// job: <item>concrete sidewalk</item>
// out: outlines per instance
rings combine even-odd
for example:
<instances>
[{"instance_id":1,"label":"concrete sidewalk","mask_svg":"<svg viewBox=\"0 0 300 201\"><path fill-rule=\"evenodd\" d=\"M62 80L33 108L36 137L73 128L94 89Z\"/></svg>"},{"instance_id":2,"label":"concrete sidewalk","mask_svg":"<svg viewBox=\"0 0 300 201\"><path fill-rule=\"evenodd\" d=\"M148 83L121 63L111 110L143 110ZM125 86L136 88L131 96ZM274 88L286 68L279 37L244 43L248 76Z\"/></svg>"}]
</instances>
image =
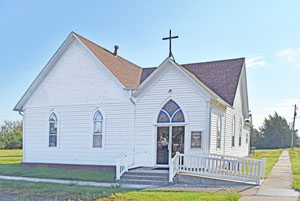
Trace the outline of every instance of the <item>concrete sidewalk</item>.
<instances>
[{"instance_id":1,"label":"concrete sidewalk","mask_svg":"<svg viewBox=\"0 0 300 201\"><path fill-rule=\"evenodd\" d=\"M291 188L292 184L293 176L292 172L290 159L288 151L284 150L282 153L277 162L273 168L269 176L260 187L256 187L241 193L243 196L240 201L277 201L298 201L299 192Z\"/></svg>"},{"instance_id":2,"label":"concrete sidewalk","mask_svg":"<svg viewBox=\"0 0 300 201\"><path fill-rule=\"evenodd\" d=\"M86 181L68 180L52 179L36 178L24 177L4 176L0 176L0 179L7 180L23 181L34 182L54 183L58 184L75 185L85 186L104 187L114 187L133 188L142 188L140 189L149 188L157 188L157 186L143 185L128 184L124 184L120 185L116 183L102 182L92 182Z\"/></svg>"}]
</instances>

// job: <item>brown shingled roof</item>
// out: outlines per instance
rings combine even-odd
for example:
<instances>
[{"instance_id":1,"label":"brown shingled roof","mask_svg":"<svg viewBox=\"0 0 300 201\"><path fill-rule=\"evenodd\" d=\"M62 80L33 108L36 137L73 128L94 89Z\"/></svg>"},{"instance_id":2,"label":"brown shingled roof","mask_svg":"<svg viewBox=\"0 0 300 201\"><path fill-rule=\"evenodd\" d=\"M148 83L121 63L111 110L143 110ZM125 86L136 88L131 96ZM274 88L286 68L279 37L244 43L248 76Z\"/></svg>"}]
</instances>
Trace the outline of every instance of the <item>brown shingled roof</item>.
<instances>
[{"instance_id":1,"label":"brown shingled roof","mask_svg":"<svg viewBox=\"0 0 300 201\"><path fill-rule=\"evenodd\" d=\"M187 64L181 64L181 66L189 72L190 72L192 77L195 77L203 83L210 89L228 103L228 104L233 105L234 100L239 80L241 71L245 60L244 58L239 58L235 59L225 60L206 62ZM142 74L140 82L142 83L157 67L150 68L144 68Z\"/></svg>"},{"instance_id":2,"label":"brown shingled roof","mask_svg":"<svg viewBox=\"0 0 300 201\"><path fill-rule=\"evenodd\" d=\"M241 72L245 59L243 58L234 59L217 61L188 64L181 65L193 74L207 86L217 94L224 100L231 105L233 105L234 100L240 77Z\"/></svg>"},{"instance_id":3,"label":"brown shingled roof","mask_svg":"<svg viewBox=\"0 0 300 201\"><path fill-rule=\"evenodd\" d=\"M112 73L124 86L129 87L135 87L139 85L140 83L140 79L142 72L142 68L138 66L119 56L116 56L111 52L83 37L76 33L74 33L92 52Z\"/></svg>"},{"instance_id":4,"label":"brown shingled roof","mask_svg":"<svg viewBox=\"0 0 300 201\"><path fill-rule=\"evenodd\" d=\"M240 58L236 59L224 60L217 61L205 62L188 64L184 64L180 65L193 79L198 79L205 88L207 87L210 92L210 89L213 93L225 100L228 104L233 105L234 100L240 76L241 71L245 60L244 58ZM85 38L76 33L74 33L91 51L112 73L125 87L136 87L140 85L157 67L147 68L142 68L139 66L130 62L127 60L119 56L115 56L111 51L107 50Z\"/></svg>"}]
</instances>

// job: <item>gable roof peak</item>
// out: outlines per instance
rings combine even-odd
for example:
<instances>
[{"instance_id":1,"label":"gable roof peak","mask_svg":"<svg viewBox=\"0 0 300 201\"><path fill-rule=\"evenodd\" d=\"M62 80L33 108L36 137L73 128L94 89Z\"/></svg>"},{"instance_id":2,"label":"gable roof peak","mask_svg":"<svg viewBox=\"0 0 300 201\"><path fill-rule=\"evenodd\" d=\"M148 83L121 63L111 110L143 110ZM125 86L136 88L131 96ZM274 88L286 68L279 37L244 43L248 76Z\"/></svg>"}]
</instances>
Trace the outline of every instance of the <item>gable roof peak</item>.
<instances>
[{"instance_id":1,"label":"gable roof peak","mask_svg":"<svg viewBox=\"0 0 300 201\"><path fill-rule=\"evenodd\" d=\"M98 58L111 72L125 87L135 87L139 85L142 72L142 68L139 66L129 61L118 55L116 55L112 52L91 41L80 35L74 32L73 32L76 37Z\"/></svg>"}]
</instances>

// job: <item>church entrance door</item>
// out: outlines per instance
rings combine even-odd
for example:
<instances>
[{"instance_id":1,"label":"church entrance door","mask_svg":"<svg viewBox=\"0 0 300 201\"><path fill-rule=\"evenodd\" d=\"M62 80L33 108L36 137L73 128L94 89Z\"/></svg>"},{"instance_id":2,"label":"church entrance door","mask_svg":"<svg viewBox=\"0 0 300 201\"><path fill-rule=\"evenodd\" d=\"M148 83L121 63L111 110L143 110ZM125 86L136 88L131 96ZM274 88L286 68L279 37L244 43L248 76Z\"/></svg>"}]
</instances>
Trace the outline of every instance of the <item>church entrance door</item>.
<instances>
[{"instance_id":1,"label":"church entrance door","mask_svg":"<svg viewBox=\"0 0 300 201\"><path fill-rule=\"evenodd\" d=\"M157 165L168 165L170 160L176 153L178 150L180 153L184 153L184 126L174 126L170 125L172 126L163 126L157 127L157 155L156 157L157 161Z\"/></svg>"}]
</instances>

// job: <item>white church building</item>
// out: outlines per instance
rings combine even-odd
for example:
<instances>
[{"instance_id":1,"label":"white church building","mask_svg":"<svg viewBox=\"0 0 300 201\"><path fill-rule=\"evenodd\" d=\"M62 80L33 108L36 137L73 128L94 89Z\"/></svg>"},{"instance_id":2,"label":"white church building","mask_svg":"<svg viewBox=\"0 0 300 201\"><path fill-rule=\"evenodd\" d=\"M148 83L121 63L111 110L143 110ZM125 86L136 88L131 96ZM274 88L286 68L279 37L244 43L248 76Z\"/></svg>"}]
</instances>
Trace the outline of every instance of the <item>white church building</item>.
<instances>
[{"instance_id":1,"label":"white church building","mask_svg":"<svg viewBox=\"0 0 300 201\"><path fill-rule=\"evenodd\" d=\"M125 154L144 153L144 165L148 167L168 167L176 152L189 156L199 156L205 154L219 154L240 157L248 156L249 152L251 122L249 116L246 71L244 58L185 64L179 64L168 56L158 67L148 68L143 68L119 56L116 47L114 53L107 50L76 33L72 32L43 69L17 104L14 109L23 115L24 128L23 133L23 164L44 164L94 166L115 169L118 158L122 158Z\"/></svg>"}]
</instances>

